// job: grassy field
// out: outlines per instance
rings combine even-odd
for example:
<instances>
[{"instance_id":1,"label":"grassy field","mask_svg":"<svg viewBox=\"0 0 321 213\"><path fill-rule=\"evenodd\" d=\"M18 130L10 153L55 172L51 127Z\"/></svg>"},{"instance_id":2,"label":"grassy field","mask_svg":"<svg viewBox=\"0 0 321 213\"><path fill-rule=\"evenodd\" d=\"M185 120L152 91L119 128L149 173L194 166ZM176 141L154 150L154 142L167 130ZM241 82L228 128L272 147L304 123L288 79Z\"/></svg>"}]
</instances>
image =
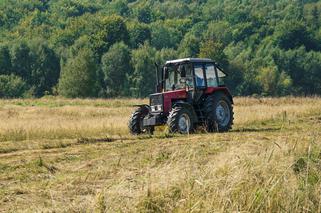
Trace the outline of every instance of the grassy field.
<instances>
[{"instance_id":1,"label":"grassy field","mask_svg":"<svg viewBox=\"0 0 321 213\"><path fill-rule=\"evenodd\" d=\"M130 136L127 129L127 122L134 105L148 100L73 100L48 98L36 100L0 100L0 212L117 212L237 212L321 212L321 98L287 98L273 99L235 98L235 124L232 132L221 134L208 134L204 132L187 136L165 134L167 129L159 129L154 137L145 136L137 137Z\"/></svg>"}]
</instances>

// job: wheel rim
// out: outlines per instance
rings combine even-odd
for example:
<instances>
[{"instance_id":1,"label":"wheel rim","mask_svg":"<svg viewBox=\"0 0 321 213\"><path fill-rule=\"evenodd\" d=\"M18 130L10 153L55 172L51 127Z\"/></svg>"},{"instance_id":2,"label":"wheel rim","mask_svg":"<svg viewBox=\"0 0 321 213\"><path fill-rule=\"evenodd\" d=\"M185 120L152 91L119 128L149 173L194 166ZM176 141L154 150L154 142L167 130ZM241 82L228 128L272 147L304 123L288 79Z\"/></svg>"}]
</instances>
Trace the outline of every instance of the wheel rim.
<instances>
[{"instance_id":1,"label":"wheel rim","mask_svg":"<svg viewBox=\"0 0 321 213\"><path fill-rule=\"evenodd\" d=\"M217 121L221 126L225 126L228 125L230 118L230 110L228 105L225 100L221 100L218 104L216 108L216 115Z\"/></svg>"},{"instance_id":2,"label":"wheel rim","mask_svg":"<svg viewBox=\"0 0 321 213\"><path fill-rule=\"evenodd\" d=\"M190 128L191 123L190 118L187 114L186 115L185 113L181 115L179 119L178 124L180 132L184 133L188 133Z\"/></svg>"}]
</instances>

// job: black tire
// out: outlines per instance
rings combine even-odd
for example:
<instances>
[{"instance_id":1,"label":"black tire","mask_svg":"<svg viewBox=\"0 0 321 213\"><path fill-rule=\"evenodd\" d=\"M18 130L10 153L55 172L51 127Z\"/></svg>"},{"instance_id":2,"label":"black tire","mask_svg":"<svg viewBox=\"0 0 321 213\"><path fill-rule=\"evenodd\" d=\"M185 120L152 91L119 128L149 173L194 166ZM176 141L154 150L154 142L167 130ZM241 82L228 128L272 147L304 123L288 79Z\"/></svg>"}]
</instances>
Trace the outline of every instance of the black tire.
<instances>
[{"instance_id":1,"label":"black tire","mask_svg":"<svg viewBox=\"0 0 321 213\"><path fill-rule=\"evenodd\" d=\"M142 106L140 107L134 111L129 121L128 126L131 134L136 135L145 134L143 133L153 134L154 130L154 127L143 127L143 120L149 113L149 108L146 106Z\"/></svg>"},{"instance_id":2,"label":"black tire","mask_svg":"<svg viewBox=\"0 0 321 213\"><path fill-rule=\"evenodd\" d=\"M171 133L175 133L188 134L192 132L193 132L194 125L192 117L192 113L186 108L182 106L177 106L172 109L169 115L167 120L167 124L169 128L169 132ZM181 120L185 119L185 127L183 123L184 121Z\"/></svg>"},{"instance_id":3,"label":"black tire","mask_svg":"<svg viewBox=\"0 0 321 213\"><path fill-rule=\"evenodd\" d=\"M207 131L210 132L225 132L229 131L232 127L234 119L234 115L233 108L231 101L224 93L214 93L206 98L204 105L204 110L206 118L205 126Z\"/></svg>"}]
</instances>

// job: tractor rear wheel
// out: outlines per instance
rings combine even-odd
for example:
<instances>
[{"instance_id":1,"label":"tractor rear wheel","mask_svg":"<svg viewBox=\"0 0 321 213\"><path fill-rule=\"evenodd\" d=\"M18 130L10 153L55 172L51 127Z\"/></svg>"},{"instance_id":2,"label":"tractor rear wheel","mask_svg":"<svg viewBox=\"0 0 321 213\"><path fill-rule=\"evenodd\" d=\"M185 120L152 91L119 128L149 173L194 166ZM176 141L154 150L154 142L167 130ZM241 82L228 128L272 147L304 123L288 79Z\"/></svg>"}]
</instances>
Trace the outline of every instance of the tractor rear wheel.
<instances>
[{"instance_id":1,"label":"tractor rear wheel","mask_svg":"<svg viewBox=\"0 0 321 213\"><path fill-rule=\"evenodd\" d=\"M194 126L191 113L189 110L182 106L177 106L172 109L168 117L167 124L169 128L170 133L176 133L187 134L191 132L192 132Z\"/></svg>"},{"instance_id":2,"label":"tractor rear wheel","mask_svg":"<svg viewBox=\"0 0 321 213\"><path fill-rule=\"evenodd\" d=\"M131 134L136 135L147 133L149 134L153 134L154 130L154 127L144 127L143 124L143 120L149 113L149 108L146 106L142 106L140 107L134 111L129 121L128 126Z\"/></svg>"},{"instance_id":3,"label":"tractor rear wheel","mask_svg":"<svg viewBox=\"0 0 321 213\"><path fill-rule=\"evenodd\" d=\"M208 96L206 100L204 105L205 109L204 109L206 117L206 121L205 125L208 132L215 132L213 131L224 132L228 131L232 128L234 117L233 108L232 104L230 100L225 94L221 93L215 93L215 94Z\"/></svg>"}]
</instances>

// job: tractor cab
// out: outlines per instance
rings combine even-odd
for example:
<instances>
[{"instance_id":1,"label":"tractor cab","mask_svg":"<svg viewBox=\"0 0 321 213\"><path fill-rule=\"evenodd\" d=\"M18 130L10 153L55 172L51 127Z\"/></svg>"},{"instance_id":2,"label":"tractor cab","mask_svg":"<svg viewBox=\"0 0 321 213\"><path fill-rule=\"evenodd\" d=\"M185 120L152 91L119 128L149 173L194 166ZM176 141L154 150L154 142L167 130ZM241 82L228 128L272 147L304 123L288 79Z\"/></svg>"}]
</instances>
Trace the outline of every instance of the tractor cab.
<instances>
[{"instance_id":1,"label":"tractor cab","mask_svg":"<svg viewBox=\"0 0 321 213\"><path fill-rule=\"evenodd\" d=\"M169 61L167 61L163 69L163 78L158 84L158 88L162 88L157 92L173 92L184 89L188 93L189 97L189 101L198 102L204 93L209 92L214 89L220 87L224 87L224 79L226 75L222 70L215 62L210 59L206 59L188 58L189 59L184 59Z\"/></svg>"},{"instance_id":2,"label":"tractor cab","mask_svg":"<svg viewBox=\"0 0 321 213\"><path fill-rule=\"evenodd\" d=\"M202 90L208 87L213 87L224 86L224 78L226 75L218 66L215 62L209 59L180 59L182 60L167 61L163 69L163 74L164 78L162 82L160 82L164 91L173 91L181 89L191 89Z\"/></svg>"},{"instance_id":3,"label":"tractor cab","mask_svg":"<svg viewBox=\"0 0 321 213\"><path fill-rule=\"evenodd\" d=\"M206 125L208 131L214 131L214 129L221 131L226 131L230 129L232 124L233 118L232 106L233 102L232 96L224 84L224 79L226 75L218 65L212 59L189 58L167 61L161 70L157 66L156 77L157 85L155 94L150 95L150 105L141 105L137 111L133 114L129 123L129 129L134 134L139 134L145 132L153 132L155 126L167 124L171 132L176 132L185 133L189 132L199 125Z\"/></svg>"}]
</instances>

